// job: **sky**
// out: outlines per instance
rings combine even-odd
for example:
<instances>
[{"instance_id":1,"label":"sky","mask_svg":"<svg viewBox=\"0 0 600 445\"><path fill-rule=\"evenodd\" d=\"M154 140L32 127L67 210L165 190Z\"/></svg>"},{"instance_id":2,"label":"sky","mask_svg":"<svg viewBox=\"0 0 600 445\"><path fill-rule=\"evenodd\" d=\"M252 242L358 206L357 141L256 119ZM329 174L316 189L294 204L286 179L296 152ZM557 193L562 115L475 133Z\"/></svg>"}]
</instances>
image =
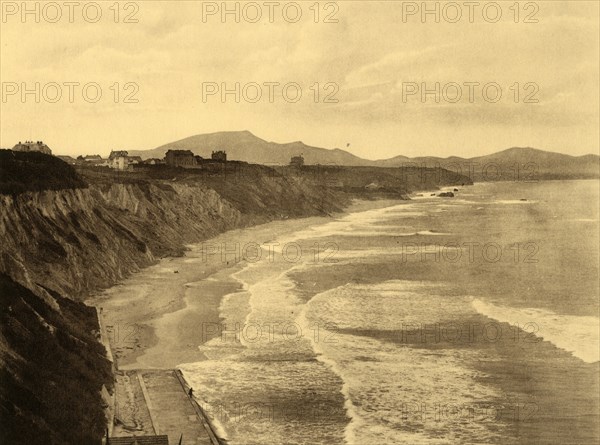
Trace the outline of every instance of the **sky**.
<instances>
[{"instance_id":1,"label":"sky","mask_svg":"<svg viewBox=\"0 0 600 445\"><path fill-rule=\"evenodd\" d=\"M149 149L193 135L221 131L248 130L260 138L280 143L300 141L313 146L345 149L368 160L397 156L477 156L519 145L575 155L599 153L599 1L571 1L539 2L425 2L386 1L210 2L191 1L85 2L27 2L1 2L0 41L0 147L9 148L23 140L43 140L57 154L107 154L112 150Z\"/></svg>"}]
</instances>

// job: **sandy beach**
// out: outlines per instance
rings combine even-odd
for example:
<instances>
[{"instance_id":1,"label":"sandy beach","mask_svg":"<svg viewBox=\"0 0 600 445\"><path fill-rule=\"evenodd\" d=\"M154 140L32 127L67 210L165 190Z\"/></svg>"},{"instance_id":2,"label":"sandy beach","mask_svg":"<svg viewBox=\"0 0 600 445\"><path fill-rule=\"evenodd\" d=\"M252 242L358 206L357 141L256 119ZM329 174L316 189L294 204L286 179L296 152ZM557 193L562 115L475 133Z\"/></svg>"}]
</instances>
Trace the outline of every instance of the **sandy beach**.
<instances>
[{"instance_id":1,"label":"sandy beach","mask_svg":"<svg viewBox=\"0 0 600 445\"><path fill-rule=\"evenodd\" d=\"M89 299L87 303L97 307L105 329L115 366L115 423L111 434L118 436L155 434L156 420L152 420L138 377L141 372L151 375L152 370L172 370L182 363L197 362L207 359L198 347L220 333L221 322L219 307L223 297L240 289L240 283L230 276L244 266L243 252L251 256L255 245L267 245L271 240L312 226L326 223L344 214L327 217L312 217L300 219L276 221L252 227L229 231L208 240L190 246L183 257L165 258L114 286ZM356 201L347 209L347 213L397 205L398 200L377 200L373 201Z\"/></svg>"},{"instance_id":2,"label":"sandy beach","mask_svg":"<svg viewBox=\"0 0 600 445\"><path fill-rule=\"evenodd\" d=\"M498 323L473 309L469 295L494 296L492 276L505 276L527 267L510 259L500 264L479 261L465 264L436 261L399 261L393 257L406 233L420 233L408 239L435 242L438 233L448 233L449 239L459 243L473 239L468 227L470 202L467 195L451 207L442 200L424 204L417 199L390 213L392 225L381 219L350 220L353 231L345 230L343 215L278 221L228 232L191 246L182 258L166 258L97 296L92 302L100 308L117 368L116 404L119 409L115 430L116 434L153 434L155 424L147 400L153 398L160 409L158 421L174 411L157 394L168 392L166 372L179 368L186 380L183 388L173 385L184 399L190 386L194 388L195 406L203 409L214 433L235 443L250 438L278 444L287 435L314 443L364 443L370 431L359 426L390 422L383 443L392 443L397 434L456 434L485 438L486 443L530 443L535 437L547 444L573 426L576 417L577 431L569 434L582 444L598 436L593 417L597 412L597 401L586 393L597 390L598 363L585 364L548 341L520 342L508 334L516 332L510 323ZM318 342L318 357L329 360L325 365L300 344L279 341L240 345L223 339L204 344L223 333L224 324L236 322L237 311L254 316L246 319L248 325L299 319L293 311L304 306L307 330L316 321L327 327L330 320L341 324L334 330L335 343ZM274 240L299 240L297 232L325 238L303 238L302 249L312 246L315 239L338 241L340 261L327 267L293 267L279 259L271 265L263 258L257 268L250 264L258 246L264 250ZM506 335L493 342L480 337L422 343L404 332L404 322L432 323L439 319L442 326L498 326ZM401 409L384 388L391 375L403 384L395 390L404 401L427 405L429 417L400 418ZM254 407L264 403L272 408L273 417L241 417L235 405ZM397 205L399 201L361 201L348 208L346 214ZM461 406L465 418L435 417L439 406ZM222 298L243 289L250 284L253 300L241 298L246 292ZM490 212L504 211L500 197ZM339 218L341 226L319 227ZM538 320L542 334L551 327ZM317 427L321 439L308 438ZM290 285L296 292L286 301ZM178 432L186 426L173 421ZM377 409L388 402L384 415ZM151 397L143 396L145 385ZM273 254L282 255L281 245ZM296 422L305 426L294 430ZM496 221L495 212L488 220Z\"/></svg>"},{"instance_id":3,"label":"sandy beach","mask_svg":"<svg viewBox=\"0 0 600 445\"><path fill-rule=\"evenodd\" d=\"M241 267L241 254L245 248L249 256L254 244L263 245L276 238L308 227L328 222L341 215L330 217L312 217L300 219L276 221L248 228L229 231L211 239L190 246L184 257L176 258L165 258L158 263L133 275L119 284L89 299L87 303L98 307L108 334L113 356L119 370L144 369L171 369L182 363L199 361L205 358L197 347L209 340L220 320L219 315L219 305L223 296L239 289L239 283L229 277ZM398 200L377 200L373 201L355 201L345 212L354 212L398 204Z\"/></svg>"}]
</instances>

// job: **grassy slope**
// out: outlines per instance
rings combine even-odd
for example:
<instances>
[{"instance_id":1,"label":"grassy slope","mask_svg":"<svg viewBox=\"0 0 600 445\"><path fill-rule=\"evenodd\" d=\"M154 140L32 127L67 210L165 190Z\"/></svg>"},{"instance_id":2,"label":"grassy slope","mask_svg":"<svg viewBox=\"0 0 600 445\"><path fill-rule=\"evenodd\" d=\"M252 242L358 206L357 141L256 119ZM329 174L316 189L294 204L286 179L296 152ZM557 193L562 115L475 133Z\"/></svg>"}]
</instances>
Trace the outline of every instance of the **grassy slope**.
<instances>
[{"instance_id":1,"label":"grassy slope","mask_svg":"<svg viewBox=\"0 0 600 445\"><path fill-rule=\"evenodd\" d=\"M85 187L85 182L78 176L73 168L58 158L53 156L35 152L31 153L17 152L10 150L0 150L0 194L10 194L14 195L29 191L55 190L70 189Z\"/></svg>"}]
</instances>

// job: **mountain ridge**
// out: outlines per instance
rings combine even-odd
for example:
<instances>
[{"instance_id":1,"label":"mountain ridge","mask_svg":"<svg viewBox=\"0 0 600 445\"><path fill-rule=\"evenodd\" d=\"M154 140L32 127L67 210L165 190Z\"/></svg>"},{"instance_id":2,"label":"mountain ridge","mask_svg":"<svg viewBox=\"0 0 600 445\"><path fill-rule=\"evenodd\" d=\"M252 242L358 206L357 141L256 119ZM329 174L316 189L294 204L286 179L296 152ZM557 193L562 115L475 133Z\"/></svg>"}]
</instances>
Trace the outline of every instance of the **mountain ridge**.
<instances>
[{"instance_id":1,"label":"mountain ridge","mask_svg":"<svg viewBox=\"0 0 600 445\"><path fill-rule=\"evenodd\" d=\"M303 155L306 164L383 167L398 167L418 164L419 166L432 167L440 166L446 168L462 164L460 170L472 170L476 163L482 170L484 165L489 169L491 164L496 164L503 170L509 169L517 170L528 165L535 168L541 179L559 179L596 178L600 177L600 155L588 154L576 156L544 150L532 147L512 147L486 155L470 157L463 157L455 155L447 157L427 156L411 157L400 155L385 159L373 160L365 159L340 148L329 149L308 145L301 141L282 143L264 140L247 130L198 134L156 147L150 150L131 150L130 155L138 155L145 159L154 157L162 158L168 149L190 150L196 155L209 158L213 150L226 150L229 159L267 165L287 165L292 156ZM474 180L480 179L474 172ZM509 178L506 174L499 179Z\"/></svg>"}]
</instances>

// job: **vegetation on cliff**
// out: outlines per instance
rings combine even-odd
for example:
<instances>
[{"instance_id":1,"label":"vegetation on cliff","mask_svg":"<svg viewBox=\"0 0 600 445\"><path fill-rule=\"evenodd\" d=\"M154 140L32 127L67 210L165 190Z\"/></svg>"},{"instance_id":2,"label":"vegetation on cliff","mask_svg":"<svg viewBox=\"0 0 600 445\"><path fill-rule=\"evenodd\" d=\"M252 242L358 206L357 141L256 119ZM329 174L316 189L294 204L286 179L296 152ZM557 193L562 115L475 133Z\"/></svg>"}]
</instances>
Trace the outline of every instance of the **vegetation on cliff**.
<instances>
[{"instance_id":1,"label":"vegetation on cliff","mask_svg":"<svg viewBox=\"0 0 600 445\"><path fill-rule=\"evenodd\" d=\"M28 191L72 189L85 187L86 183L79 177L73 167L54 156L38 152L22 152L0 149L0 194L9 194L16 195Z\"/></svg>"}]
</instances>

